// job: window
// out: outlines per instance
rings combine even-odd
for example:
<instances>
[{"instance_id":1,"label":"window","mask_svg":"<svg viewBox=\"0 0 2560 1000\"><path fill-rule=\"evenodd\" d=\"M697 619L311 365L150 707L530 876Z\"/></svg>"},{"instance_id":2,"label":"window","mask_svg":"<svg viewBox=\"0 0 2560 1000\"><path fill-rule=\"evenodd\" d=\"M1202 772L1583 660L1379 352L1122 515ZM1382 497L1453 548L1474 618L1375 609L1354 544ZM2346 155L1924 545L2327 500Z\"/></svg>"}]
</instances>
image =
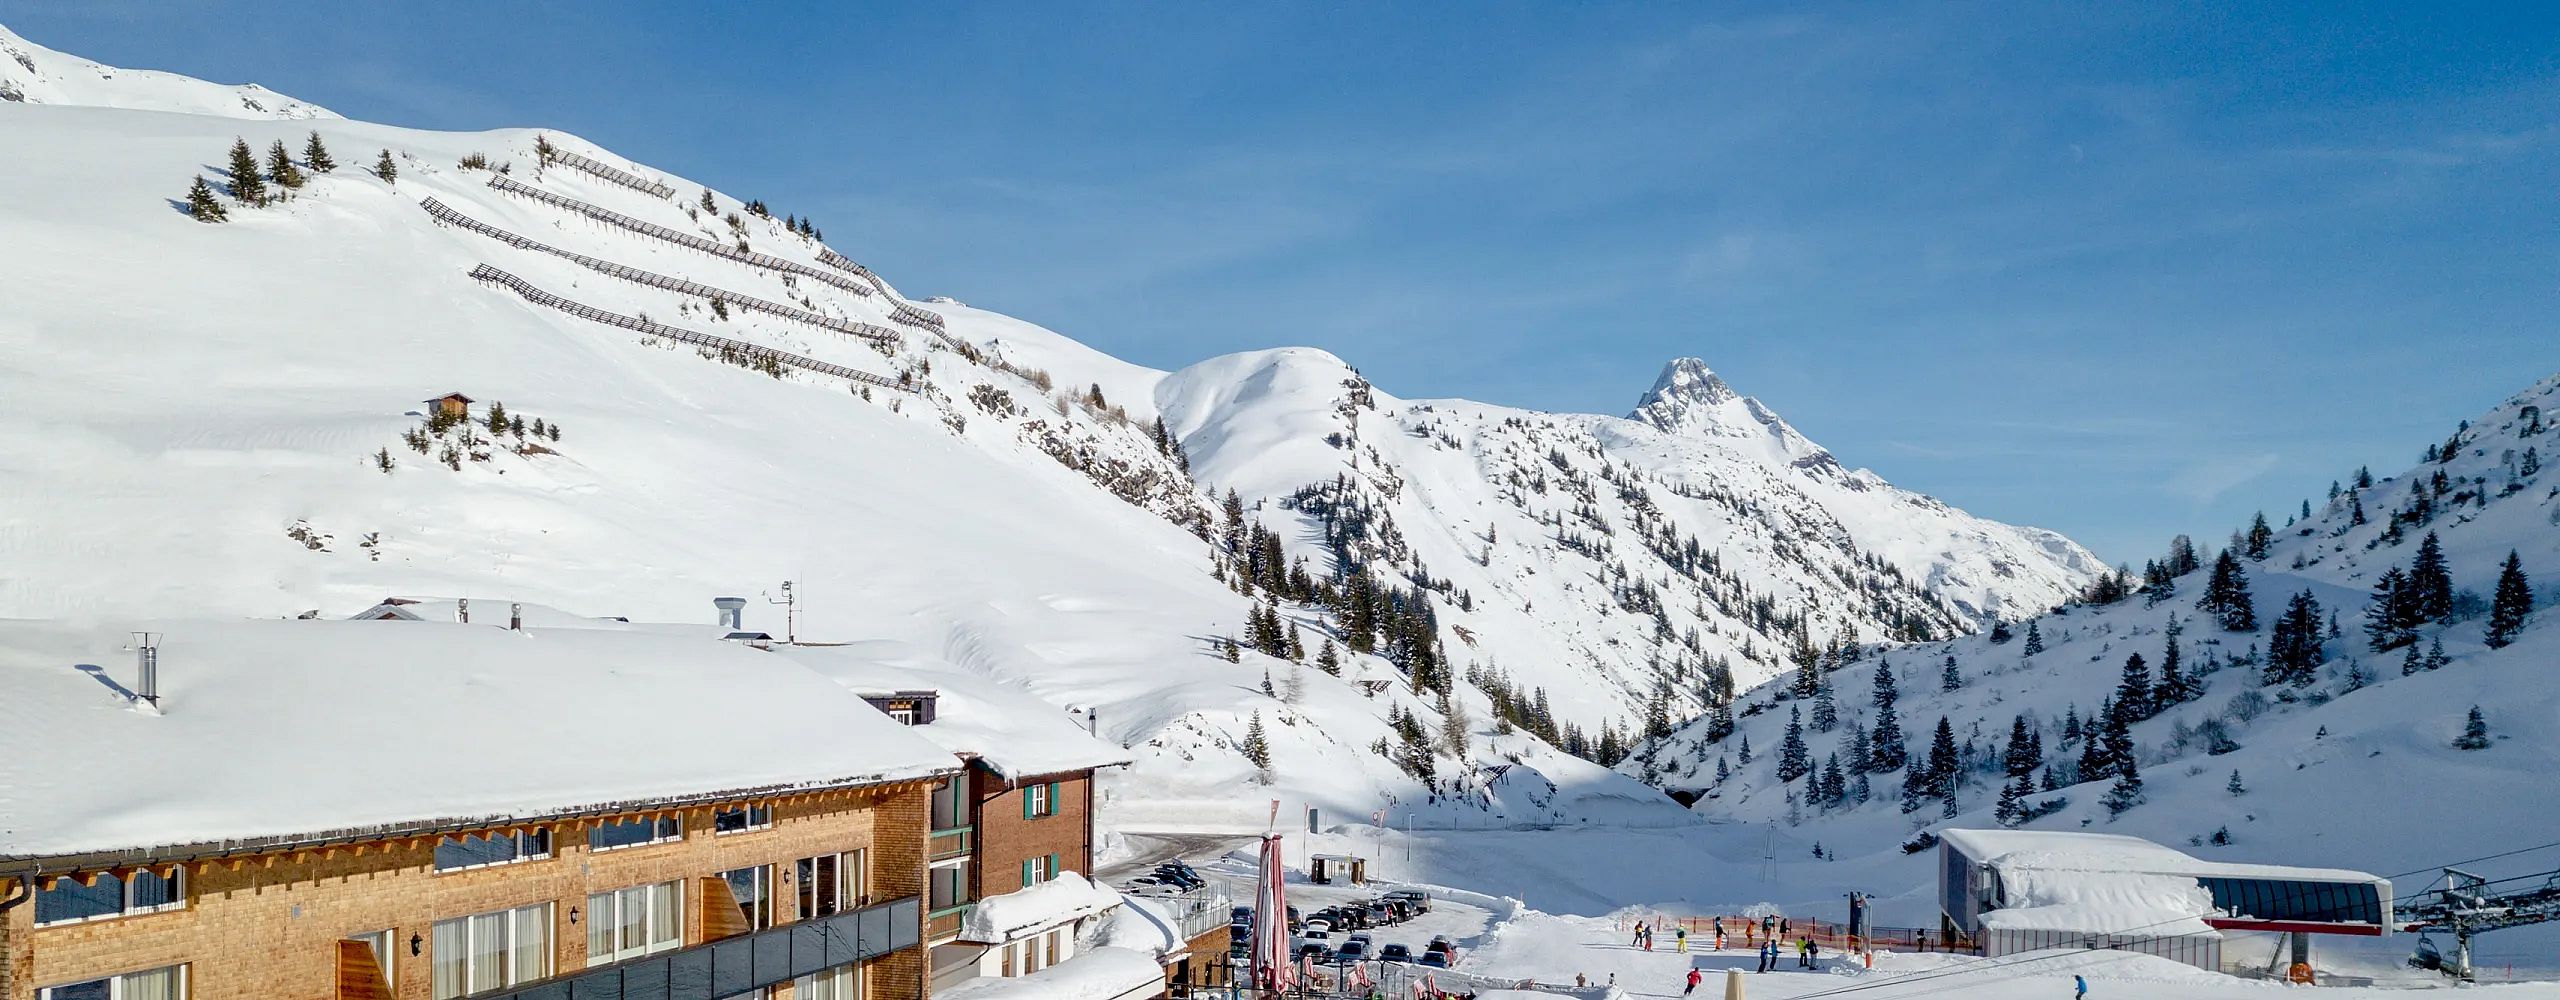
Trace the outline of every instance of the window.
<instances>
[{"instance_id":1,"label":"window","mask_svg":"<svg viewBox=\"0 0 2560 1000\"><path fill-rule=\"evenodd\" d=\"M36 991L37 1000L184 1000L187 995L186 966L181 965L44 988Z\"/></svg>"},{"instance_id":2,"label":"window","mask_svg":"<svg viewBox=\"0 0 2560 1000\"><path fill-rule=\"evenodd\" d=\"M539 904L440 921L432 925L431 994L435 1000L448 1000L547 977L552 973L552 903Z\"/></svg>"},{"instance_id":3,"label":"window","mask_svg":"<svg viewBox=\"0 0 2560 1000\"><path fill-rule=\"evenodd\" d=\"M794 1000L861 1000L862 994L861 970L859 964L848 964L815 975L800 977L794 981Z\"/></svg>"},{"instance_id":4,"label":"window","mask_svg":"<svg viewBox=\"0 0 2560 1000\"><path fill-rule=\"evenodd\" d=\"M587 915L588 937L588 966L596 966L675 949L682 946L681 882L673 881L589 894Z\"/></svg>"},{"instance_id":5,"label":"window","mask_svg":"<svg viewBox=\"0 0 2560 1000\"><path fill-rule=\"evenodd\" d=\"M964 773L946 779L933 790L931 798L931 825L934 830L949 830L965 828L973 824L972 804L968 794L968 776Z\"/></svg>"},{"instance_id":6,"label":"window","mask_svg":"<svg viewBox=\"0 0 2560 1000\"><path fill-rule=\"evenodd\" d=\"M394 954L393 941L396 933L391 928L368 933L350 935L348 940L363 942L371 952L378 968L387 984L396 983L397 979L394 969Z\"/></svg>"},{"instance_id":7,"label":"window","mask_svg":"<svg viewBox=\"0 0 2560 1000\"><path fill-rule=\"evenodd\" d=\"M773 818L770 807L761 805L748 805L717 810L714 814L714 834L723 834L772 828Z\"/></svg>"},{"instance_id":8,"label":"window","mask_svg":"<svg viewBox=\"0 0 2560 1000\"><path fill-rule=\"evenodd\" d=\"M866 851L855 851L801 859L797 862L796 873L799 897L798 917L803 920L827 915L858 906L868 891Z\"/></svg>"},{"instance_id":9,"label":"window","mask_svg":"<svg viewBox=\"0 0 2560 1000\"><path fill-rule=\"evenodd\" d=\"M969 861L964 858L946 863L937 863L928 870L928 911L938 913L970 903L974 898L970 890Z\"/></svg>"},{"instance_id":10,"label":"window","mask_svg":"<svg viewBox=\"0 0 2560 1000\"><path fill-rule=\"evenodd\" d=\"M772 866L767 865L738 869L721 873L721 877L727 882L750 930L763 930L773 926L775 901Z\"/></svg>"},{"instance_id":11,"label":"window","mask_svg":"<svg viewBox=\"0 0 2560 1000\"><path fill-rule=\"evenodd\" d=\"M589 846L591 850L601 851L681 840L681 821L675 816L657 817L632 817L602 822L589 830Z\"/></svg>"},{"instance_id":12,"label":"window","mask_svg":"<svg viewBox=\"0 0 2560 1000\"><path fill-rule=\"evenodd\" d=\"M178 909L185 907L185 869L173 867L167 877L149 870L136 870L123 877L101 873L89 886L69 877L58 879L36 893L34 923L39 926L134 915Z\"/></svg>"},{"instance_id":13,"label":"window","mask_svg":"<svg viewBox=\"0 0 2560 1000\"><path fill-rule=\"evenodd\" d=\"M1024 787L1024 818L1029 819L1057 815L1057 802L1058 784L1050 783L1029 785Z\"/></svg>"},{"instance_id":14,"label":"window","mask_svg":"<svg viewBox=\"0 0 2560 1000\"><path fill-rule=\"evenodd\" d=\"M437 871L451 871L550 858L550 832L545 828L511 834L500 832L439 839L435 849L435 867Z\"/></svg>"},{"instance_id":15,"label":"window","mask_svg":"<svg viewBox=\"0 0 2560 1000\"><path fill-rule=\"evenodd\" d=\"M1056 878L1060 872L1060 855L1054 853L1044 857L1029 859L1021 862L1021 884L1025 887L1035 886Z\"/></svg>"}]
</instances>

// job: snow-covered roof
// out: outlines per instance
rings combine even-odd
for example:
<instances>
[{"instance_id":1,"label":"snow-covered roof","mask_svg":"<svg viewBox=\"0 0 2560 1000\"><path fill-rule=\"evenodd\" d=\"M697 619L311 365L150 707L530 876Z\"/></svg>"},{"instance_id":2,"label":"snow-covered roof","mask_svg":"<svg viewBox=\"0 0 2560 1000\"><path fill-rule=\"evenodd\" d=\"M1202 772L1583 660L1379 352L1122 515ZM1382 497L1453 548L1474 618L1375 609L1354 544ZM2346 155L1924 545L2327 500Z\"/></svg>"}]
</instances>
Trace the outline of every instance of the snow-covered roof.
<instances>
[{"instance_id":1,"label":"snow-covered roof","mask_svg":"<svg viewBox=\"0 0 2560 1000\"><path fill-rule=\"evenodd\" d=\"M856 643L839 646L779 647L776 651L833 680L855 694L878 696L927 691L936 692L933 720L913 730L953 752L973 756L1007 780L1129 764L1133 758L1127 750L1088 734L1080 720L1059 706L954 667L921 661L898 651L906 647L891 643Z\"/></svg>"},{"instance_id":2,"label":"snow-covered roof","mask_svg":"<svg viewBox=\"0 0 2560 1000\"><path fill-rule=\"evenodd\" d=\"M1122 905L1122 895L1075 872L1062 872L1050 881L979 901L968 914L959 931L959 940L977 943L998 944L1024 937L1082 918L1099 914Z\"/></svg>"},{"instance_id":3,"label":"snow-covered roof","mask_svg":"<svg viewBox=\"0 0 2560 1000\"><path fill-rule=\"evenodd\" d=\"M1153 955L1161 962L1171 963L1188 954L1188 942L1179 929L1179 922L1156 902L1135 896L1124 896L1121 905L1097 940L1103 946L1122 948Z\"/></svg>"},{"instance_id":4,"label":"snow-covered roof","mask_svg":"<svg viewBox=\"0 0 2560 1000\"><path fill-rule=\"evenodd\" d=\"M1978 862L1989 863L2005 871L2106 872L2204 877L2351 882L2384 882L2380 877L2361 871L2278 865L2205 861L2148 840L2124 835L2054 831L1972 830L1942 830L1941 839Z\"/></svg>"},{"instance_id":5,"label":"snow-covered roof","mask_svg":"<svg viewBox=\"0 0 2560 1000\"><path fill-rule=\"evenodd\" d=\"M935 991L942 1000L1113 1000L1120 997L1148 997L1163 992L1165 969L1146 953L1118 947L1097 947L1084 952L1067 961L1024 976L1004 978L984 977L970 980L949 989Z\"/></svg>"},{"instance_id":6,"label":"snow-covered roof","mask_svg":"<svg viewBox=\"0 0 2560 1000\"><path fill-rule=\"evenodd\" d=\"M290 841L372 829L522 818L735 793L851 785L929 777L958 767L952 755L792 661L730 642L593 628L503 628L503 603L497 624L348 621L169 621L82 627L50 623L0 622L0 858L84 854L275 838ZM130 629L160 632L160 709L138 702Z\"/></svg>"}]
</instances>

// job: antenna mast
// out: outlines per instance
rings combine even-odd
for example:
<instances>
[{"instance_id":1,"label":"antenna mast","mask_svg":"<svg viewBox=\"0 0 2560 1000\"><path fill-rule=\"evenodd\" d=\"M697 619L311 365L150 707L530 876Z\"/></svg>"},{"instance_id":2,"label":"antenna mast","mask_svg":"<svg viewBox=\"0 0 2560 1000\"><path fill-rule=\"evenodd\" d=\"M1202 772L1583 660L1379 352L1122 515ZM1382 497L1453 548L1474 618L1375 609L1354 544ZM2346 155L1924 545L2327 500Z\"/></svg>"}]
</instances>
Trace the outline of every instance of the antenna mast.
<instances>
[{"instance_id":1,"label":"antenna mast","mask_svg":"<svg viewBox=\"0 0 2560 1000\"><path fill-rule=\"evenodd\" d=\"M777 600L769 592L766 596L769 604L778 604L786 607L786 642L796 645L796 629L797 601L794 581L786 580L780 584L781 597Z\"/></svg>"}]
</instances>

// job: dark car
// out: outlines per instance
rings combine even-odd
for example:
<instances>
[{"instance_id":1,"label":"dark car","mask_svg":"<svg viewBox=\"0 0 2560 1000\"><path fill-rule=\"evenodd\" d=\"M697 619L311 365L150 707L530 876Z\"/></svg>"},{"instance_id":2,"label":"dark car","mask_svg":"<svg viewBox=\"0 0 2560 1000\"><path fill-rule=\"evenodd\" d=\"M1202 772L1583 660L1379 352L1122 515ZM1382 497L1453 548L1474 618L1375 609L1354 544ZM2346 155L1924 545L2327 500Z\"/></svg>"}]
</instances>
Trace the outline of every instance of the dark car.
<instances>
[{"instance_id":1,"label":"dark car","mask_svg":"<svg viewBox=\"0 0 2560 1000\"><path fill-rule=\"evenodd\" d=\"M1450 968L1449 952L1436 950L1426 952L1417 963L1422 966L1434 968Z\"/></svg>"},{"instance_id":2,"label":"dark car","mask_svg":"<svg viewBox=\"0 0 2560 1000\"><path fill-rule=\"evenodd\" d=\"M1336 951L1332 961L1337 964L1349 964L1367 960L1367 941L1351 940L1343 943Z\"/></svg>"},{"instance_id":3,"label":"dark car","mask_svg":"<svg viewBox=\"0 0 2560 1000\"><path fill-rule=\"evenodd\" d=\"M1413 961L1413 955L1409 946L1399 943L1391 943L1380 947L1377 957L1380 961L1394 963L1409 963Z\"/></svg>"},{"instance_id":4,"label":"dark car","mask_svg":"<svg viewBox=\"0 0 2560 1000\"><path fill-rule=\"evenodd\" d=\"M1386 898L1391 901L1401 903L1418 913L1431 911L1431 897L1426 893L1413 890L1400 890L1387 894Z\"/></svg>"},{"instance_id":5,"label":"dark car","mask_svg":"<svg viewBox=\"0 0 2560 1000\"><path fill-rule=\"evenodd\" d=\"M1231 922L1247 924L1251 923L1254 918L1255 909L1250 906L1234 906L1231 910Z\"/></svg>"},{"instance_id":6,"label":"dark car","mask_svg":"<svg viewBox=\"0 0 2560 1000\"><path fill-rule=\"evenodd\" d=\"M1454 951L1455 947L1454 941L1445 935L1435 935L1428 944L1426 951Z\"/></svg>"},{"instance_id":7,"label":"dark car","mask_svg":"<svg viewBox=\"0 0 2560 1000\"><path fill-rule=\"evenodd\" d=\"M1399 922L1400 918L1384 902L1372 902L1367 905L1365 912L1372 922L1381 925L1385 925Z\"/></svg>"},{"instance_id":8,"label":"dark car","mask_svg":"<svg viewBox=\"0 0 2560 1000\"><path fill-rule=\"evenodd\" d=\"M1311 942L1302 944L1298 952L1299 957L1321 962L1325 961L1328 956L1328 948L1322 943Z\"/></svg>"}]
</instances>

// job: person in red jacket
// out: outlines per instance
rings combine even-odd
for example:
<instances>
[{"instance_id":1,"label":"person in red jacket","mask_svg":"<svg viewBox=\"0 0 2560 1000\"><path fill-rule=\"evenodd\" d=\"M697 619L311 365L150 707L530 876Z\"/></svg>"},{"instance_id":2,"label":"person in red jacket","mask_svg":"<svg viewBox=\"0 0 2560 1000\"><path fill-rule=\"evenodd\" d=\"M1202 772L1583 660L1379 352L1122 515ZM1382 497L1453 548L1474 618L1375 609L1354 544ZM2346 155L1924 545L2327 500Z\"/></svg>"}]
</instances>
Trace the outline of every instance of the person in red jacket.
<instances>
[{"instance_id":1,"label":"person in red jacket","mask_svg":"<svg viewBox=\"0 0 2560 1000\"><path fill-rule=\"evenodd\" d=\"M1686 987L1683 992L1684 997L1693 993L1703 980L1702 972L1697 968L1693 966L1689 971L1686 978Z\"/></svg>"}]
</instances>

